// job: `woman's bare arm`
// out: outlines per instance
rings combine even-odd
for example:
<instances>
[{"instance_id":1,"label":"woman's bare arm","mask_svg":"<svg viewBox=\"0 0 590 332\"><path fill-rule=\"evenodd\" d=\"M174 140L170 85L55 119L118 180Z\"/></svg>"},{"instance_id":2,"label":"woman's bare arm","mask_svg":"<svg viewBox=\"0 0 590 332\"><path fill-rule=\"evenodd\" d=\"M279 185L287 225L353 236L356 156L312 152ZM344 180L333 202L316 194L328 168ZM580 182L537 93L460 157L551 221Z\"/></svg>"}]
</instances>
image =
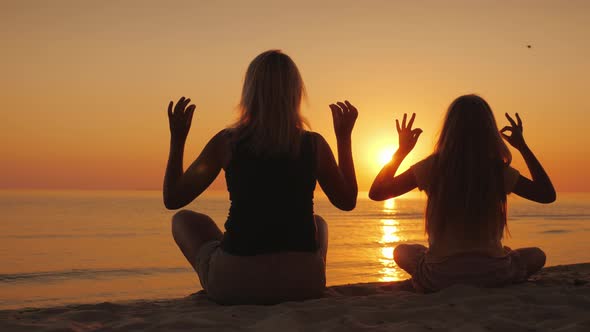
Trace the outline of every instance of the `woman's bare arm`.
<instances>
[{"instance_id":1,"label":"woman's bare arm","mask_svg":"<svg viewBox=\"0 0 590 332\"><path fill-rule=\"evenodd\" d=\"M358 188L352 155L351 133L358 115L358 110L347 101L344 103L339 102L330 106L332 113L335 132L337 140L338 152L338 165L331 150L325 139L318 133L316 139L318 165L317 170L318 181L322 189L328 197L331 203L340 209L349 211L355 208L358 192Z\"/></svg>"},{"instance_id":2,"label":"woman's bare arm","mask_svg":"<svg viewBox=\"0 0 590 332\"><path fill-rule=\"evenodd\" d=\"M412 130L412 126L415 119L415 112L406 126L407 114L404 114L403 120L401 126L396 118L396 125L399 137L399 147L393 156L391 161L385 165L376 177L372 184L371 188L369 192L369 197L373 200L380 201L399 196L417 187L416 179L413 173L409 170L398 176L394 176L404 159L415 146L422 130L418 128Z\"/></svg>"},{"instance_id":3,"label":"woman's bare arm","mask_svg":"<svg viewBox=\"0 0 590 332\"><path fill-rule=\"evenodd\" d=\"M550 203L556 201L556 193L549 177L536 157L525 141L523 135L523 130L522 121L516 112L517 124L506 112L506 117L512 126L505 126L501 131L502 137L521 153L532 176L532 181L522 176L520 176L513 190L514 193L524 198L541 203ZM505 132L511 132L510 136L506 135Z\"/></svg>"},{"instance_id":4,"label":"woman's bare arm","mask_svg":"<svg viewBox=\"0 0 590 332\"><path fill-rule=\"evenodd\" d=\"M222 169L224 145L226 141L221 131L210 140L196 160L190 165L186 172L183 172L183 157L186 140L190 127L195 107L194 105L187 106L191 101L182 97L177 104L173 111L172 107L174 103L170 102L168 112L171 134L170 152L164 179L163 196L165 206L169 209L178 209L183 207L190 203L204 191L214 180Z\"/></svg>"}]
</instances>

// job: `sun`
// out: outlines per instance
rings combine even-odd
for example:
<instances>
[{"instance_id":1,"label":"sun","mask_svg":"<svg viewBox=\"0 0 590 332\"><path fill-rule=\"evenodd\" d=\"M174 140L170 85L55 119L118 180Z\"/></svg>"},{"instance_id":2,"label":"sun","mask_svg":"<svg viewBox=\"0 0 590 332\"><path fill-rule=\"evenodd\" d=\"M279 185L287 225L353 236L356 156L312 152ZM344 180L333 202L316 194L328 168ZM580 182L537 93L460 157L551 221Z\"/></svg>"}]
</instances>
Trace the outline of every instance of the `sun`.
<instances>
[{"instance_id":1,"label":"sun","mask_svg":"<svg viewBox=\"0 0 590 332\"><path fill-rule=\"evenodd\" d=\"M394 147L387 147L380 149L378 152L377 158L377 162L379 165L379 167L382 167L390 161L391 161L392 157L396 150Z\"/></svg>"}]
</instances>

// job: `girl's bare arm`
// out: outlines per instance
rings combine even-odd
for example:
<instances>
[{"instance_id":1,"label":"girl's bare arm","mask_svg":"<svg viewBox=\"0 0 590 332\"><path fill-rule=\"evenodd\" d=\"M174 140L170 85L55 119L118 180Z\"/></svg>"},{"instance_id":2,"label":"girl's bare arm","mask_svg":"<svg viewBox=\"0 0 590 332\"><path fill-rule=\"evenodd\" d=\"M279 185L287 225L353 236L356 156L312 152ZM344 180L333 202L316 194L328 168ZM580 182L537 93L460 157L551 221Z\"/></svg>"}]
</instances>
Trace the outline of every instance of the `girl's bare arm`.
<instances>
[{"instance_id":1,"label":"girl's bare arm","mask_svg":"<svg viewBox=\"0 0 590 332\"><path fill-rule=\"evenodd\" d=\"M373 182L368 196L373 200L380 201L399 196L417 187L416 179L413 173L409 170L395 177L395 175L404 158L408 155L415 146L422 130L418 128L412 130L412 126L415 118L415 112L406 125L407 114L404 114L403 120L401 126L396 118L396 125L399 137L399 147L393 156L391 161L384 166Z\"/></svg>"},{"instance_id":2,"label":"girl's bare arm","mask_svg":"<svg viewBox=\"0 0 590 332\"><path fill-rule=\"evenodd\" d=\"M506 117L512 126L505 126L501 131L502 137L521 153L532 176L532 181L522 176L520 176L513 190L514 193L524 198L541 203L550 203L556 201L556 193L549 177L536 157L525 141L523 135L523 130L522 121L516 112L517 124L506 112ZM510 136L506 135L505 132L511 132Z\"/></svg>"}]
</instances>

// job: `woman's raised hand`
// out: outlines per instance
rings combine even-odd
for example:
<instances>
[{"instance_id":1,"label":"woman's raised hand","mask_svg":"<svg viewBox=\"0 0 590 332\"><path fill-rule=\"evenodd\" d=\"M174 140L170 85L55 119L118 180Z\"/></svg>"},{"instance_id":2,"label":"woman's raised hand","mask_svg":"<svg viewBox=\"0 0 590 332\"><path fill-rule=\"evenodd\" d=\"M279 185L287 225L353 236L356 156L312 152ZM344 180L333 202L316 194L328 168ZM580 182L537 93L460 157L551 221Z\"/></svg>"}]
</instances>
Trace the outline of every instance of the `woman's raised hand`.
<instances>
[{"instance_id":1,"label":"woman's raised hand","mask_svg":"<svg viewBox=\"0 0 590 332\"><path fill-rule=\"evenodd\" d=\"M350 139L353 128L356 120L358 116L358 110L348 101L343 102L338 102L335 104L330 104L329 106L332 112L334 129L337 139Z\"/></svg>"},{"instance_id":2,"label":"woman's raised hand","mask_svg":"<svg viewBox=\"0 0 590 332\"><path fill-rule=\"evenodd\" d=\"M503 127L500 131L500 133L505 140L511 145L519 151L526 146L523 135L523 130L522 121L520 118L518 113L516 113L517 123L512 119L507 112L505 115L511 125ZM511 134L510 136L506 135L505 132L510 132Z\"/></svg>"},{"instance_id":3,"label":"woman's raised hand","mask_svg":"<svg viewBox=\"0 0 590 332\"><path fill-rule=\"evenodd\" d=\"M191 124L193 116L196 106L193 104L187 107L192 99L189 98L181 97L174 108L173 105L173 101L170 101L168 108L168 115L171 134L172 140L180 142L184 142L186 140Z\"/></svg>"},{"instance_id":4,"label":"woman's raised hand","mask_svg":"<svg viewBox=\"0 0 590 332\"><path fill-rule=\"evenodd\" d=\"M419 137L423 131L419 128L411 129L416 116L414 112L406 125L407 115L405 112L404 114L401 126L397 118L396 121L396 126L399 137L399 145L398 152L407 155L415 146Z\"/></svg>"}]
</instances>

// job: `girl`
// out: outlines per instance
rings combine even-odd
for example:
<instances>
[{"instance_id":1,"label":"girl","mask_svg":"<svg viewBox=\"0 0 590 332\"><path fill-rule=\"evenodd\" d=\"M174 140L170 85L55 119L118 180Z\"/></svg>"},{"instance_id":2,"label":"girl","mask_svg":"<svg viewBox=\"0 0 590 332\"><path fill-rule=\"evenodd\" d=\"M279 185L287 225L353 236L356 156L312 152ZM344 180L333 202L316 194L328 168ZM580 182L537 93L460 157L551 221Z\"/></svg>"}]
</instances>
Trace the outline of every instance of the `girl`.
<instances>
[{"instance_id":1,"label":"girl","mask_svg":"<svg viewBox=\"0 0 590 332\"><path fill-rule=\"evenodd\" d=\"M177 245L196 272L204 289L213 300L228 304L251 303L270 303L319 297L325 286L325 265L328 241L326 222L313 212L313 193L317 181L334 205L343 210L351 210L355 207L358 191L351 149L351 133L358 114L356 108L348 102L330 105L338 146L338 165L328 144L320 134L304 130L304 121L300 114L300 104L305 91L299 71L290 57L279 51L273 50L262 53L252 61L246 72L240 105L241 114L236 124L216 134L188 169L183 172L183 151L195 107L183 96L174 107L171 101L168 108L171 137L170 153L164 181L164 204L169 209L178 209L190 203L206 189L223 168L230 197L231 205L223 234L208 215L186 210L176 213L172 220L172 232Z\"/></svg>"},{"instance_id":2,"label":"girl","mask_svg":"<svg viewBox=\"0 0 590 332\"><path fill-rule=\"evenodd\" d=\"M528 248L513 250L502 246L501 240L505 231L507 212L506 195L512 192L527 199L542 203L549 203L555 201L556 195L550 179L524 140L522 122L517 112L517 123L506 113L510 126L505 127L499 132L491 109L487 102L477 95L466 95L458 98L449 106L440 136L432 155L414 165L407 171L397 176L395 174L402 161L414 147L421 133L422 129L412 129L415 113L406 124L406 113L401 124L396 120L399 137L399 148L389 163L383 167L373 183L369 195L372 200L384 200L401 195L417 187L426 192L428 197L425 216L429 248L419 245L398 245L394 252L394 261L411 275L414 286L420 291L435 291L457 283L464 283L481 286L497 286L525 280L544 266L545 254L539 248ZM532 175L531 181L510 166L511 154L502 137L521 153Z\"/></svg>"}]
</instances>

